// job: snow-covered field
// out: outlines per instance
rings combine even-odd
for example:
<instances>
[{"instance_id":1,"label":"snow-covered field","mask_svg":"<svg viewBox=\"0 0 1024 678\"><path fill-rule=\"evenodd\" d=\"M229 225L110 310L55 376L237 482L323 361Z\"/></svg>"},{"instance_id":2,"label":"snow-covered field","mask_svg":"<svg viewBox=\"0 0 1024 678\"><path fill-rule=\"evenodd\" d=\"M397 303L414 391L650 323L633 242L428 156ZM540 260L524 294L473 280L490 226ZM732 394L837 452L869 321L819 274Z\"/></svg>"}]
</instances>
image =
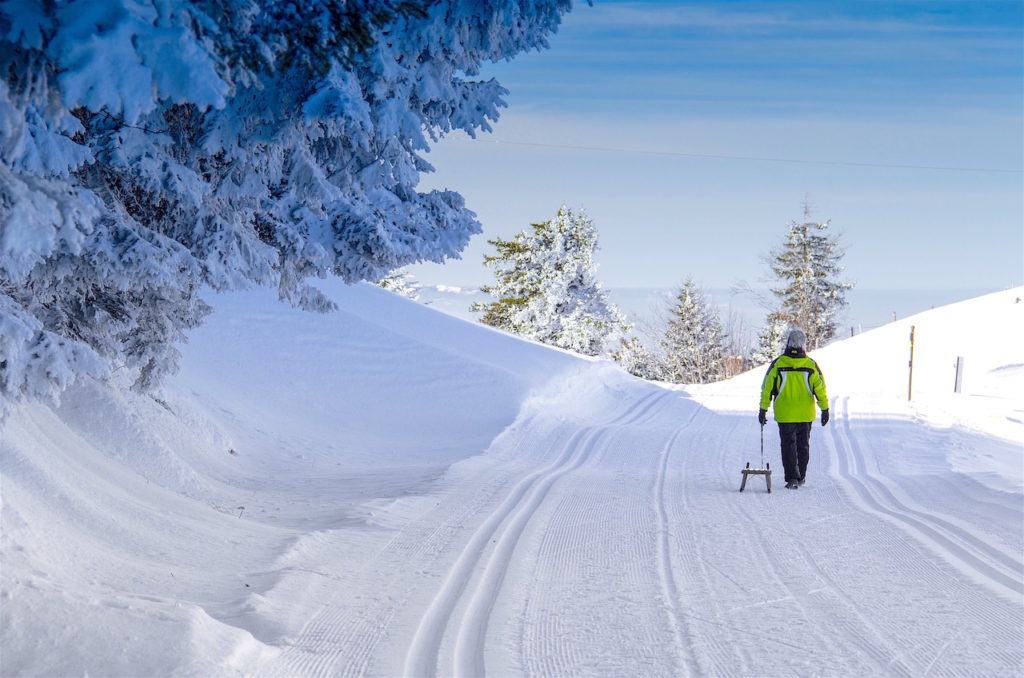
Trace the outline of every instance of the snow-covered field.
<instances>
[{"instance_id":1,"label":"snow-covered field","mask_svg":"<svg viewBox=\"0 0 1024 678\"><path fill-rule=\"evenodd\" d=\"M74 388L57 408L34 403L18 407L0 429L2 532L0 536L0 675L688 675L1021 675L1024 663L1024 288L932 310L814 352L828 380L834 422L813 432L808 484L796 492L782 489L780 467L772 495L757 477L739 494L740 468L761 458L756 404L762 369L711 386L668 389L630 378L614 366L523 342L369 287L326 285L342 311L318 316L291 310L265 290L213 298L216 312L184 348L183 370L154 398L91 382ZM913 401L907 402L909 327L916 325ZM766 461L778 462L776 429L768 425L764 441ZM965 357L963 393L953 394L955 357Z\"/></svg>"}]
</instances>

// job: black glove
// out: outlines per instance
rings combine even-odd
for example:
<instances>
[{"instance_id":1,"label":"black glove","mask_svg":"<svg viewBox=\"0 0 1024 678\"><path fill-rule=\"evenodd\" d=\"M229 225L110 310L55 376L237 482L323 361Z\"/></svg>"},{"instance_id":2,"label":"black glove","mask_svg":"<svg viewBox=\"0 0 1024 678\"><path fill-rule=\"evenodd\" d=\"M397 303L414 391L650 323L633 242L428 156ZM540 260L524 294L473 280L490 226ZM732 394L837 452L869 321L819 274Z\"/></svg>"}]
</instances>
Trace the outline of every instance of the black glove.
<instances>
[{"instance_id":1,"label":"black glove","mask_svg":"<svg viewBox=\"0 0 1024 678\"><path fill-rule=\"evenodd\" d=\"M828 423L830 415L828 409L823 409L821 412L821 425L824 426Z\"/></svg>"},{"instance_id":2,"label":"black glove","mask_svg":"<svg viewBox=\"0 0 1024 678\"><path fill-rule=\"evenodd\" d=\"M759 409L758 420L761 426L765 426L767 422L766 413L767 415L767 410L763 409Z\"/></svg>"}]
</instances>

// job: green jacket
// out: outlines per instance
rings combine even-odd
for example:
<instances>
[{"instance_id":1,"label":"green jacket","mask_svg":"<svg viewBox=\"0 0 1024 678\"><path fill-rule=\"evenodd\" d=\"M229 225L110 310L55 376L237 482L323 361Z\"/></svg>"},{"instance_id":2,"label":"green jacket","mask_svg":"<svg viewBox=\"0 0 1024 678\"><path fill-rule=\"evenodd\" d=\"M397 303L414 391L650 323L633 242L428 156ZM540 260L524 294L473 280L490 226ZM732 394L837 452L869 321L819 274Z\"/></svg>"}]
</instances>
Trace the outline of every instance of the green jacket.
<instances>
[{"instance_id":1,"label":"green jacket","mask_svg":"<svg viewBox=\"0 0 1024 678\"><path fill-rule=\"evenodd\" d=\"M791 349L771 363L763 381L760 403L760 409L767 410L770 403L774 400L773 412L775 420L781 423L810 422L815 419L815 399L822 410L829 408L824 378L818 365L802 351Z\"/></svg>"}]
</instances>

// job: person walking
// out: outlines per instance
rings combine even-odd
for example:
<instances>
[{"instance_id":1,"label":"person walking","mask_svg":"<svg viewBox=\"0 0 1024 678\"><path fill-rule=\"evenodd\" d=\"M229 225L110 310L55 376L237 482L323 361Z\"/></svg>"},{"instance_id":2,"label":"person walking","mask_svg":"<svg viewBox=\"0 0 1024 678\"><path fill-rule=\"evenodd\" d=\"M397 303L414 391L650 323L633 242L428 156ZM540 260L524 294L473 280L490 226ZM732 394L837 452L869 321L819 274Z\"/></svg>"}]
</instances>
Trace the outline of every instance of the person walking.
<instances>
[{"instance_id":1,"label":"person walking","mask_svg":"<svg viewBox=\"0 0 1024 678\"><path fill-rule=\"evenodd\" d=\"M794 328L788 333L785 352L770 364L762 385L758 420L763 428L767 422L767 410L772 401L774 419L778 423L781 442L781 453L785 474L786 488L795 489L804 484L809 457L809 440L812 423L815 418L815 399L821 411L821 426L826 425L829 419L829 408L824 377L817 363L806 355L807 336L800 328Z\"/></svg>"}]
</instances>

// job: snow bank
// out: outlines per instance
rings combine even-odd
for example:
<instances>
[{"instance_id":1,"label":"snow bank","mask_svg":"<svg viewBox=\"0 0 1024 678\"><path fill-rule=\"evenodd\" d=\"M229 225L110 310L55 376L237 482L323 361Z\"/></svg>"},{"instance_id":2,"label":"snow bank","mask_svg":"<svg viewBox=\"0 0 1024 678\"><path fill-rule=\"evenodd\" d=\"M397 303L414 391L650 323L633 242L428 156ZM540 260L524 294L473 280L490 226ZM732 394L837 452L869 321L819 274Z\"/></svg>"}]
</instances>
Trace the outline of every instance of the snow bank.
<instances>
[{"instance_id":1,"label":"snow bank","mask_svg":"<svg viewBox=\"0 0 1024 678\"><path fill-rule=\"evenodd\" d=\"M830 398L852 396L848 405L852 414L863 419L901 417L939 429L961 428L1014 443L1000 448L1008 454L994 455L989 448L958 444L953 434L933 452L944 457L951 469L1008 491L1019 491L1024 463L1024 288L1013 289L927 311L823 349L817 356L827 369ZM954 392L957 357L964 358L961 392ZM911 326L915 329L912 384L909 366Z\"/></svg>"},{"instance_id":2,"label":"snow bank","mask_svg":"<svg viewBox=\"0 0 1024 678\"><path fill-rule=\"evenodd\" d=\"M340 311L314 315L279 303L274 292L259 290L212 297L217 311L183 348L183 371L154 397L137 395L120 386L85 381L67 392L59 409L32 403L18 408L5 423L0 443L2 483L2 674L96 674L145 675L250 673L276 651L273 645L301 627L309 603L307 582L289 569L329 531L345 527L364 530L346 541L356 555L372 548L382 529L406 523L435 504L414 499L429 494L452 463L478 455L516 418L524 401L542 384L592 363L450 317L369 285L326 284ZM265 596L272 588L279 594L271 604Z\"/></svg>"}]
</instances>

